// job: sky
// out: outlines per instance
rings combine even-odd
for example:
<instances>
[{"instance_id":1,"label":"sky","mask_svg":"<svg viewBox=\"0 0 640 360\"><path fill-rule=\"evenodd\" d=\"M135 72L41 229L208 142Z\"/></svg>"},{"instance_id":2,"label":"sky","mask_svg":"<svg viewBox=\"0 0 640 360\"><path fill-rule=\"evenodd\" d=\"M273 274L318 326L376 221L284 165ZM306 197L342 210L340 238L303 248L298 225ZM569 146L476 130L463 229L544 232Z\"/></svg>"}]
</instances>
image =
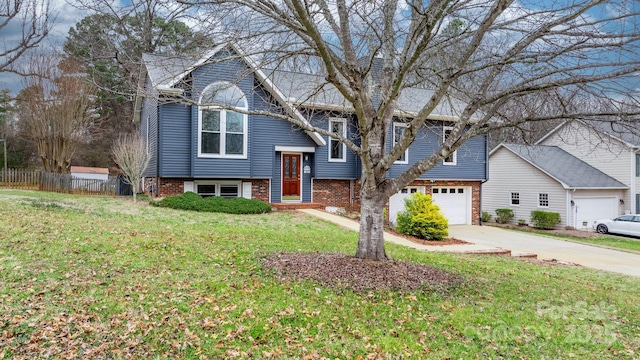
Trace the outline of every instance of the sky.
<instances>
[{"instance_id":1,"label":"sky","mask_svg":"<svg viewBox=\"0 0 640 360\"><path fill-rule=\"evenodd\" d=\"M50 0L55 17L54 27L48 38L44 40L40 47L43 48L52 48L61 49L70 28L85 16L90 14L86 11L81 10L72 5L79 0ZM7 46L4 44L10 44L12 39L20 36L21 28L14 19L11 25L0 29L0 49ZM18 92L21 87L20 76L4 73L0 75L0 89L7 88L11 90L14 95ZM540 6L546 2L552 2L555 0L517 0L516 3L525 8L535 8L535 5ZM116 2L129 0L115 0ZM39 2L44 0L35 0Z\"/></svg>"},{"instance_id":2,"label":"sky","mask_svg":"<svg viewBox=\"0 0 640 360\"><path fill-rule=\"evenodd\" d=\"M51 5L55 18L54 26L48 37L41 43L40 48L52 48L61 49L70 28L89 13L85 11L79 10L64 0L51 0ZM0 29L0 47L4 48L20 37L22 29L18 22L14 20L11 24ZM9 88L14 96L21 87L21 81L19 76L6 73L0 74L0 89Z\"/></svg>"}]
</instances>

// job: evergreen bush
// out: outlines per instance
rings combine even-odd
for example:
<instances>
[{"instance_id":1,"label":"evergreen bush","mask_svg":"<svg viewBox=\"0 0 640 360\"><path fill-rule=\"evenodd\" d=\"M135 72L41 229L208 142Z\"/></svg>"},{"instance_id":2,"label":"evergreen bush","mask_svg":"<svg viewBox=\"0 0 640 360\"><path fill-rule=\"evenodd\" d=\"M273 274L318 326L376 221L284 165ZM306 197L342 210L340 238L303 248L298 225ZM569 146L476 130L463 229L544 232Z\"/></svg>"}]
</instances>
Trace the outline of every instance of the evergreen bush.
<instances>
[{"instance_id":1,"label":"evergreen bush","mask_svg":"<svg viewBox=\"0 0 640 360\"><path fill-rule=\"evenodd\" d=\"M560 214L555 212L550 212L537 210L531 211L531 219L533 227L540 229L548 229L546 230L554 229L556 225L560 224L561 221Z\"/></svg>"},{"instance_id":2,"label":"evergreen bush","mask_svg":"<svg viewBox=\"0 0 640 360\"><path fill-rule=\"evenodd\" d=\"M485 211L482 211L481 214L481 221L484 222L489 222L491 220L492 216L489 212Z\"/></svg>"},{"instance_id":3,"label":"evergreen bush","mask_svg":"<svg viewBox=\"0 0 640 360\"><path fill-rule=\"evenodd\" d=\"M497 209L495 210L496 214L496 218L495 219L497 223L509 223L514 218L514 214L512 210L507 208L503 208L501 209Z\"/></svg>"},{"instance_id":4,"label":"evergreen bush","mask_svg":"<svg viewBox=\"0 0 640 360\"><path fill-rule=\"evenodd\" d=\"M152 202L152 205L160 207L166 207L175 209L208 212L216 212L234 214L256 214L270 212L272 206L258 200L242 198L225 198L215 196L204 198L193 192L187 192L180 195L166 197L160 201Z\"/></svg>"},{"instance_id":5,"label":"evergreen bush","mask_svg":"<svg viewBox=\"0 0 640 360\"><path fill-rule=\"evenodd\" d=\"M423 239L432 240L442 240L448 236L448 221L441 212L439 207L433 203L431 196L419 193L415 193L405 199L405 211L398 214L397 219L397 231L402 234L413 236Z\"/></svg>"}]
</instances>

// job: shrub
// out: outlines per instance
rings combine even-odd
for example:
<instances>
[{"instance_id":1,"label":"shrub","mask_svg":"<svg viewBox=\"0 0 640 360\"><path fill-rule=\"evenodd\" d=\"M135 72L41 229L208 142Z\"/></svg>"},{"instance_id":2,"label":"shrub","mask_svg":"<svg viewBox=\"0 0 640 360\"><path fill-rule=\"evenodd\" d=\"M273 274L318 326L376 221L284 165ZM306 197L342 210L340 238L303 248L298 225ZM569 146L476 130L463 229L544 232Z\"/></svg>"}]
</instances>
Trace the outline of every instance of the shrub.
<instances>
[{"instance_id":1,"label":"shrub","mask_svg":"<svg viewBox=\"0 0 640 360\"><path fill-rule=\"evenodd\" d=\"M481 216L481 221L484 222L489 222L491 220L492 216L489 212L486 211L482 211Z\"/></svg>"},{"instance_id":2,"label":"shrub","mask_svg":"<svg viewBox=\"0 0 640 360\"><path fill-rule=\"evenodd\" d=\"M497 209L495 210L496 214L497 215L495 219L497 223L509 223L514 218L514 214L512 210L507 208L503 208L501 209Z\"/></svg>"},{"instance_id":3,"label":"shrub","mask_svg":"<svg viewBox=\"0 0 640 360\"><path fill-rule=\"evenodd\" d=\"M517 222L519 226L523 226L527 225L526 222L526 220L524 219L518 219Z\"/></svg>"},{"instance_id":4,"label":"shrub","mask_svg":"<svg viewBox=\"0 0 640 360\"><path fill-rule=\"evenodd\" d=\"M258 200L242 198L225 198L216 196L204 198L197 194L192 192L187 192L180 195L166 197L160 201L152 202L153 206L166 207L175 209L208 212L217 212L233 214L256 214L270 212L272 206Z\"/></svg>"},{"instance_id":5,"label":"shrub","mask_svg":"<svg viewBox=\"0 0 640 360\"><path fill-rule=\"evenodd\" d=\"M560 224L561 220L560 218L560 214L555 212L547 212L545 211L535 210L531 212L531 219L533 227L540 229L554 229L556 225Z\"/></svg>"},{"instance_id":6,"label":"shrub","mask_svg":"<svg viewBox=\"0 0 640 360\"><path fill-rule=\"evenodd\" d=\"M405 199L405 211L398 214L397 219L397 231L402 234L413 236L423 239L434 240L442 240L448 236L448 221L441 212L439 207L433 203L431 196L419 193L415 193Z\"/></svg>"}]
</instances>

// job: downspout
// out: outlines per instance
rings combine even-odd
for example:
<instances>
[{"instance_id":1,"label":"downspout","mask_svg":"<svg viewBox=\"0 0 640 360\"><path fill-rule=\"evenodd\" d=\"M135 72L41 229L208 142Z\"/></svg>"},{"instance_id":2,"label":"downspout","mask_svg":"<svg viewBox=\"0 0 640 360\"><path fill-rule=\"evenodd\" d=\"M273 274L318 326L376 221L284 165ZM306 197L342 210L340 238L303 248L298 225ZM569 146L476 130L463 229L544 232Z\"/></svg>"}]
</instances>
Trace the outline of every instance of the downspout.
<instances>
[{"instance_id":1,"label":"downspout","mask_svg":"<svg viewBox=\"0 0 640 360\"><path fill-rule=\"evenodd\" d=\"M156 110L157 117L156 124L157 128L156 135L156 172L155 183L156 181L155 190L155 194L156 198L159 197L159 192L160 186L159 188L160 181L159 183L160 171L160 136L161 128L160 124L161 114L161 109L160 105L156 105L157 111Z\"/></svg>"},{"instance_id":2,"label":"downspout","mask_svg":"<svg viewBox=\"0 0 640 360\"><path fill-rule=\"evenodd\" d=\"M632 157L631 161L633 165L631 171L630 192L629 197L630 195L630 213L637 213L637 209L638 205L636 201L636 184L637 178L636 174L638 174L638 167L637 169L638 164L636 159L639 155L637 147L635 150L631 152L631 157ZM623 211L624 214L624 208Z\"/></svg>"},{"instance_id":3,"label":"downspout","mask_svg":"<svg viewBox=\"0 0 640 360\"><path fill-rule=\"evenodd\" d=\"M479 204L480 208L479 215L479 223L481 227L483 225L482 216L482 185L488 181L489 179L489 143L488 134L484 134L485 142L485 179L481 181L480 188L480 193Z\"/></svg>"}]
</instances>

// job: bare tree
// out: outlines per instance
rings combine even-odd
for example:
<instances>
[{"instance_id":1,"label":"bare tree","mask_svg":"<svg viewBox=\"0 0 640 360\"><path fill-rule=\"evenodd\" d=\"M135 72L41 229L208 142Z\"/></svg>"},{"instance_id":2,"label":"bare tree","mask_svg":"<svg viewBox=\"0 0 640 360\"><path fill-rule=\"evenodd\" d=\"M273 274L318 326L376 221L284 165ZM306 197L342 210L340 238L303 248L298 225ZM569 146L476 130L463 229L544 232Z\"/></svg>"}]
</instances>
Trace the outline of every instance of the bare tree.
<instances>
[{"instance_id":1,"label":"bare tree","mask_svg":"<svg viewBox=\"0 0 640 360\"><path fill-rule=\"evenodd\" d=\"M308 96L297 103L299 109L313 109L313 101L328 91L337 92L344 100L343 112L356 116L359 142L277 111L269 115L287 120L301 128L337 139L359 156L362 165L361 184L361 227L356 257L380 260L387 259L383 241L383 209L389 197L438 164L472 138L501 128L520 127L527 123L574 118L614 121L625 119L625 124L634 126L639 112L634 98L636 79L640 66L638 19L640 5L637 1L565 0L530 3L510 0L407 1L387 0L358 1L292 0L183 0L219 20L220 37L239 45L254 59L275 68L304 63L307 70L315 71L324 82L309 85ZM434 152L410 164L404 172L394 178L388 177L388 171L418 137L421 131L435 120L449 121L453 129L434 146ZM406 122L406 129L394 145L388 149L391 125L393 120ZM429 95L424 98L407 99L410 88L429 89ZM408 112L398 105L408 101L421 107ZM434 117L443 106L449 109L449 117ZM597 102L599 106L583 106Z\"/></svg>"},{"instance_id":2,"label":"bare tree","mask_svg":"<svg viewBox=\"0 0 640 360\"><path fill-rule=\"evenodd\" d=\"M19 127L26 138L37 147L38 154L42 161L45 171L64 173L68 172L71 159L78 144L92 118L92 107L95 89L82 73L77 63L70 59L63 59L54 55L43 53L37 53L32 55L26 69L28 73L34 74L23 79L23 89L18 96Z\"/></svg>"},{"instance_id":3,"label":"bare tree","mask_svg":"<svg viewBox=\"0 0 640 360\"><path fill-rule=\"evenodd\" d=\"M121 136L115 143L112 148L113 157L115 162L120 168L124 176L124 181L132 187L133 196L134 202L138 201L136 195L145 170L148 166L150 161L150 154L142 138L137 134L127 134Z\"/></svg>"},{"instance_id":4,"label":"bare tree","mask_svg":"<svg viewBox=\"0 0 640 360\"><path fill-rule=\"evenodd\" d=\"M4 33L2 43L0 50L0 73L7 72L22 73L14 65L19 58L28 50L36 47L48 36L53 24L53 17L50 11L50 2L47 0L1 0L0 5L0 32Z\"/></svg>"}]
</instances>

